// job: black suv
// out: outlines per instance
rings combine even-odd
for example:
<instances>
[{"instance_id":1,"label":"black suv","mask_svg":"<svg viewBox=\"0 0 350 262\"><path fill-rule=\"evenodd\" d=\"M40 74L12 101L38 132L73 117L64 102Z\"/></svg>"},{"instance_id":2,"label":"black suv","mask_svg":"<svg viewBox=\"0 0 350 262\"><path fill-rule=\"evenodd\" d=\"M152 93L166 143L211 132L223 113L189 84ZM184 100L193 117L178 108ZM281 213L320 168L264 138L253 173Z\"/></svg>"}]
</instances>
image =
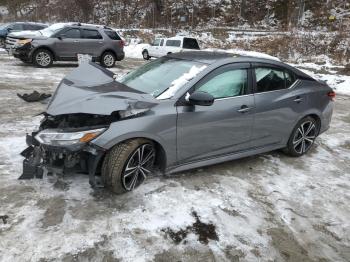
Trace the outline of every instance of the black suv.
<instances>
[{"instance_id":1,"label":"black suv","mask_svg":"<svg viewBox=\"0 0 350 262\"><path fill-rule=\"evenodd\" d=\"M20 59L24 62L33 64L39 67L48 67L52 65L53 61L77 61L78 54L87 54L91 56L93 61L100 62L103 67L113 67L116 61L122 61L125 55L123 50L124 42L116 31L108 27L76 23L59 23L51 26L34 34L20 34L15 36L11 34L7 37L6 44L6 49L10 50L15 57Z\"/></svg>"}]
</instances>

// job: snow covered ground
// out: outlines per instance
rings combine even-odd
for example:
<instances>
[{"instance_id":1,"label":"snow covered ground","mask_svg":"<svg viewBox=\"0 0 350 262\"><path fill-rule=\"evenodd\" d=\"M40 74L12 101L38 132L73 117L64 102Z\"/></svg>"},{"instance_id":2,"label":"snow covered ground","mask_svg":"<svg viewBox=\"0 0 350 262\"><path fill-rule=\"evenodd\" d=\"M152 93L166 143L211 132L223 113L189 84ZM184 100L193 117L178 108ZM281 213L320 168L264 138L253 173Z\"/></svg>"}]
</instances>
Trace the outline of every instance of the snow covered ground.
<instances>
[{"instance_id":1,"label":"snow covered ground","mask_svg":"<svg viewBox=\"0 0 350 262\"><path fill-rule=\"evenodd\" d=\"M317 139L316 145L308 155L297 159L288 157L279 152L273 152L166 177L158 175L148 179L144 185L130 194L115 196L103 190L95 191L89 187L87 175L76 175L62 178L48 177L42 180L18 181L22 159L18 154L25 146L24 136L39 123L41 117L32 117L44 110L45 105L38 103L26 103L15 95L35 90L52 93L63 76L75 67L76 63L58 64L48 69L39 69L23 64L4 54L0 54L0 261L209 261L350 261L350 110L350 96L338 95L331 129ZM338 68L333 66L324 71L313 64L297 65L318 77L329 80L339 93L349 93L349 84L343 84L342 90L336 87L338 81L345 80L349 83L348 76L337 75ZM145 62L127 58L112 70L121 75Z\"/></svg>"}]
</instances>

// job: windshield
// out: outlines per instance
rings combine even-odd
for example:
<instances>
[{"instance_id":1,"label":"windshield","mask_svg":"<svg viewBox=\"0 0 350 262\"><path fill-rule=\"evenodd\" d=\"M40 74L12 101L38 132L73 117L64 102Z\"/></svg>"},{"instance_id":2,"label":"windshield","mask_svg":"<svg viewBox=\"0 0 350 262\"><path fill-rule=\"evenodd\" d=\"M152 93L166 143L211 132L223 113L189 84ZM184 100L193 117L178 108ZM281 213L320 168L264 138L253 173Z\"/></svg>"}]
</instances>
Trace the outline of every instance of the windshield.
<instances>
[{"instance_id":1,"label":"windshield","mask_svg":"<svg viewBox=\"0 0 350 262\"><path fill-rule=\"evenodd\" d=\"M0 25L0 30L5 29L11 24L7 23L5 24Z\"/></svg>"},{"instance_id":2,"label":"windshield","mask_svg":"<svg viewBox=\"0 0 350 262\"><path fill-rule=\"evenodd\" d=\"M171 97L185 84L206 67L207 66L199 62L175 59L164 57L148 63L134 71L122 77L118 81L134 89L150 94L159 99L166 99Z\"/></svg>"},{"instance_id":3,"label":"windshield","mask_svg":"<svg viewBox=\"0 0 350 262\"><path fill-rule=\"evenodd\" d=\"M54 24L44 29L39 31L43 36L50 37L63 28L68 24L66 23L57 23L55 24Z\"/></svg>"}]
</instances>

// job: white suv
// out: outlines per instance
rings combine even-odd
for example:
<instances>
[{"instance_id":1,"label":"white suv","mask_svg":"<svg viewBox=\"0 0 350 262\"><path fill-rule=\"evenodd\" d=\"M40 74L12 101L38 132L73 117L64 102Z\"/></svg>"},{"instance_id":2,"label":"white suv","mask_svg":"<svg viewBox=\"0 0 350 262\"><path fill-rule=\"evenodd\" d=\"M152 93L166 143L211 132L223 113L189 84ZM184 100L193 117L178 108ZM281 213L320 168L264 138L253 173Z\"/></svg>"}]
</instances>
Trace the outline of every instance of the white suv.
<instances>
[{"instance_id":1,"label":"white suv","mask_svg":"<svg viewBox=\"0 0 350 262\"><path fill-rule=\"evenodd\" d=\"M187 37L175 36L177 37L167 38L156 38L153 43L149 46L145 47L142 51L143 59L148 60L152 57L161 57L168 54L173 53L194 50L200 50L199 44L195 38Z\"/></svg>"}]
</instances>

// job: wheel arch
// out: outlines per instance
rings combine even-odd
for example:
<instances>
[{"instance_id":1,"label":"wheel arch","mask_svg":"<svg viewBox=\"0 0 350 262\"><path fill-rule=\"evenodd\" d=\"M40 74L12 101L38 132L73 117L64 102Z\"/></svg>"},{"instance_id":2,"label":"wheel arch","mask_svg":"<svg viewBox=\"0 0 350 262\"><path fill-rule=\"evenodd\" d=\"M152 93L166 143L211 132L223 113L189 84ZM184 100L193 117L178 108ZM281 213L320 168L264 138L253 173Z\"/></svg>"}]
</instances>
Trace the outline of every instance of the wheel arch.
<instances>
[{"instance_id":1,"label":"wheel arch","mask_svg":"<svg viewBox=\"0 0 350 262\"><path fill-rule=\"evenodd\" d=\"M160 140L154 136L150 135L140 134L134 135L123 136L116 140L115 140L109 143L106 147L106 153L110 150L115 146L119 144L130 140L139 139L144 139L149 141L153 143L155 147L156 151L156 165L162 172L165 171L167 164L167 153L163 144Z\"/></svg>"},{"instance_id":2,"label":"wheel arch","mask_svg":"<svg viewBox=\"0 0 350 262\"><path fill-rule=\"evenodd\" d=\"M56 54L53 50L53 49L49 47L44 45L45 46L39 46L34 49L31 56L31 59L33 59L33 56L35 53L36 52L40 49L43 49L49 51L53 56L54 61L57 61L58 58Z\"/></svg>"},{"instance_id":3,"label":"wheel arch","mask_svg":"<svg viewBox=\"0 0 350 262\"><path fill-rule=\"evenodd\" d=\"M115 57L115 59L117 59L117 55L115 51L109 48L105 49L101 52L101 54L99 58L100 61L104 53L109 52L111 52Z\"/></svg>"}]
</instances>

